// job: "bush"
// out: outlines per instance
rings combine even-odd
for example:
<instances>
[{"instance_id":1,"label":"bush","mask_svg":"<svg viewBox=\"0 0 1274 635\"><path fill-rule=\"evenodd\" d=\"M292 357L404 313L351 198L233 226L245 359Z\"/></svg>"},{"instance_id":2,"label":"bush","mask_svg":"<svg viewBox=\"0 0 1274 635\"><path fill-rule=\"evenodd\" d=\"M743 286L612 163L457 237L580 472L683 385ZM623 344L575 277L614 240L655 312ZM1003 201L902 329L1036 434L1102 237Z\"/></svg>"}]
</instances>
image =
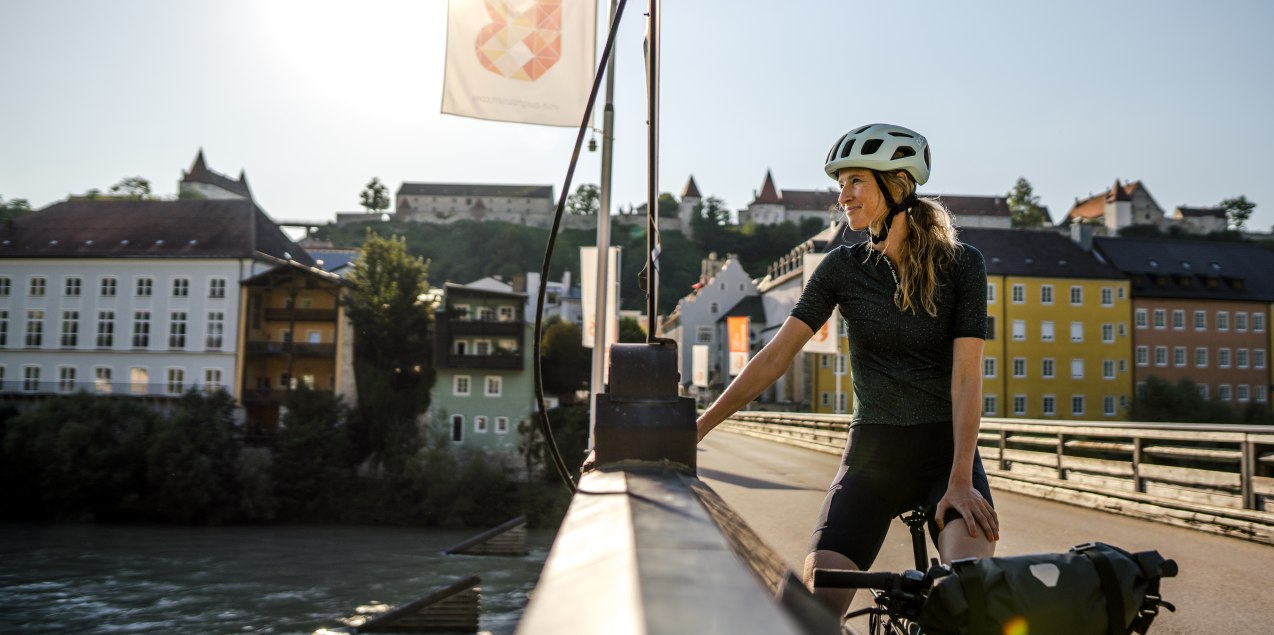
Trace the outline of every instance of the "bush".
<instances>
[{"instance_id":1,"label":"bush","mask_svg":"<svg viewBox=\"0 0 1274 635\"><path fill-rule=\"evenodd\" d=\"M232 417L234 401L224 390L204 396L192 389L178 400L168 421L157 427L147 453L147 471L153 494L154 513L161 519L184 523L221 523L236 519L239 504L239 456L242 444L236 433Z\"/></svg>"},{"instance_id":2,"label":"bush","mask_svg":"<svg viewBox=\"0 0 1274 635\"><path fill-rule=\"evenodd\" d=\"M332 393L311 391L302 384L289 397L276 441L273 473L277 496L284 516L296 520L326 520L339 518L344 508L344 500L354 475L347 446L348 436L346 422L349 412L341 397Z\"/></svg>"}]
</instances>

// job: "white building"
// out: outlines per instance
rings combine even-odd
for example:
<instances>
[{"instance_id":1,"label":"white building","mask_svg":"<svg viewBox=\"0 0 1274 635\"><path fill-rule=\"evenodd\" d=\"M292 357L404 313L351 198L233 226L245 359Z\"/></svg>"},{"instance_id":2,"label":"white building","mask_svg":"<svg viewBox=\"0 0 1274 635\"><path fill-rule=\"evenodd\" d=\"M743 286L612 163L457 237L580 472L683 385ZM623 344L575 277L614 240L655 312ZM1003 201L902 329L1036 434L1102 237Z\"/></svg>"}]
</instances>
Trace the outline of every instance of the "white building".
<instances>
[{"instance_id":1,"label":"white building","mask_svg":"<svg viewBox=\"0 0 1274 635\"><path fill-rule=\"evenodd\" d=\"M192 387L223 387L237 397L236 354L241 331L239 282L287 260L313 265L305 251L294 243L249 199L200 198L169 201L126 199L74 199L16 218L0 229L0 400L21 402L37 396L82 391L151 397L174 397Z\"/></svg>"},{"instance_id":2,"label":"white building","mask_svg":"<svg viewBox=\"0 0 1274 635\"><path fill-rule=\"evenodd\" d=\"M760 193L754 193L754 199L747 208L739 212L739 224L771 225L792 222L798 225L808 219L817 219L825 223L831 223L837 216L838 192L830 187L826 190L780 190L776 188L771 172L767 171Z\"/></svg>"},{"instance_id":3,"label":"white building","mask_svg":"<svg viewBox=\"0 0 1274 635\"><path fill-rule=\"evenodd\" d=\"M495 220L538 227L549 227L557 206L552 186L431 183L417 183L403 182L396 195L396 217L401 220L442 224L447 224L462 220Z\"/></svg>"},{"instance_id":4,"label":"white building","mask_svg":"<svg viewBox=\"0 0 1274 635\"><path fill-rule=\"evenodd\" d=\"M728 352L724 329L718 323L745 298L758 296L758 289L735 255L729 255L724 261L718 260L714 252L703 264L703 272L694 292L678 301L677 307L663 325L664 336L676 340L679 353L679 369L682 385L691 385L694 344L709 345L708 384L718 390L728 383ZM764 325L752 324L753 331L759 331ZM749 304L747 314L755 313Z\"/></svg>"}]
</instances>

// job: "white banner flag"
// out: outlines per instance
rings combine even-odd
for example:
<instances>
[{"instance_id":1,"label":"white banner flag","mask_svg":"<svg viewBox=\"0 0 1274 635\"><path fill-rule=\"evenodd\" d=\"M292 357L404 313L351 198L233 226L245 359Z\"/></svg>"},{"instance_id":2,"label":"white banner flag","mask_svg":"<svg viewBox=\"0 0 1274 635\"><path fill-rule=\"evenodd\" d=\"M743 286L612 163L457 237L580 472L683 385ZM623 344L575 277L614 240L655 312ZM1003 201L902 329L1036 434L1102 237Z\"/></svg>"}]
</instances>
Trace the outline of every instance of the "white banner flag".
<instances>
[{"instance_id":1,"label":"white banner flag","mask_svg":"<svg viewBox=\"0 0 1274 635\"><path fill-rule=\"evenodd\" d=\"M490 120L572 127L580 125L595 71L596 0L449 0L445 72L442 105L443 113Z\"/></svg>"},{"instance_id":2,"label":"white banner flag","mask_svg":"<svg viewBox=\"0 0 1274 635\"><path fill-rule=\"evenodd\" d=\"M709 385L709 345L695 344L692 349L692 385L706 389Z\"/></svg>"},{"instance_id":3,"label":"white banner flag","mask_svg":"<svg viewBox=\"0 0 1274 635\"><path fill-rule=\"evenodd\" d=\"M582 338L583 345L588 348L593 348L598 321L596 313L597 265L597 247L580 247L581 279L581 299L583 319ZM606 315L603 320L608 326L605 336L605 351L609 352L610 345L618 341L618 269L621 263L619 247L610 247L607 269L608 292L607 296Z\"/></svg>"},{"instance_id":4,"label":"white banner flag","mask_svg":"<svg viewBox=\"0 0 1274 635\"><path fill-rule=\"evenodd\" d=\"M839 324L840 318L838 309L834 309L831 316L803 347L803 352L812 353L821 353L830 354L839 352ZM802 269L803 273L803 285L807 283L809 279L826 254L806 253L803 257Z\"/></svg>"}]
</instances>

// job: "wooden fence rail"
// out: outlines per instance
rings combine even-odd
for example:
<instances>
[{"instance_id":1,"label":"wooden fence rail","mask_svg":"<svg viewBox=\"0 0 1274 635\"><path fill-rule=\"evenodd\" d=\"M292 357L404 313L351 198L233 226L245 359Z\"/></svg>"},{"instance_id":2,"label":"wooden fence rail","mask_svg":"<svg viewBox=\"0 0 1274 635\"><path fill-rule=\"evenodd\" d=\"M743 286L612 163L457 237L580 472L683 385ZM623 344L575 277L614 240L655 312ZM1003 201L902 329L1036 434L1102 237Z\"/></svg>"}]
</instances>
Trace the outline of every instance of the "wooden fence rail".
<instances>
[{"instance_id":1,"label":"wooden fence rail","mask_svg":"<svg viewBox=\"0 0 1274 635\"><path fill-rule=\"evenodd\" d=\"M996 486L1087 505L1097 504L1113 511L1231 534L1274 545L1274 426L1245 426L1202 424L1139 423L982 418L978 447L988 474ZM836 454L842 452L848 433L849 416L762 412L739 412L724 425L737 432Z\"/></svg>"}]
</instances>

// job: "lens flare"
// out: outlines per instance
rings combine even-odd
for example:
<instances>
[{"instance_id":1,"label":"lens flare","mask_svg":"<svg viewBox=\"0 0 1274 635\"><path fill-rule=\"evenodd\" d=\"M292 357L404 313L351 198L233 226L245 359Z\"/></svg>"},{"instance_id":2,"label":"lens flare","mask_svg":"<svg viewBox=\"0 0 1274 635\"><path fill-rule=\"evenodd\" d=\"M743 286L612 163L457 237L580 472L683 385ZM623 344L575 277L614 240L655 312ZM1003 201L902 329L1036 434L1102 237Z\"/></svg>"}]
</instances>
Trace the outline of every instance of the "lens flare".
<instances>
[{"instance_id":1,"label":"lens flare","mask_svg":"<svg viewBox=\"0 0 1274 635\"><path fill-rule=\"evenodd\" d=\"M1003 627L1003 635L1029 635L1029 628L1026 618L1019 616L1015 616L1006 621Z\"/></svg>"}]
</instances>

